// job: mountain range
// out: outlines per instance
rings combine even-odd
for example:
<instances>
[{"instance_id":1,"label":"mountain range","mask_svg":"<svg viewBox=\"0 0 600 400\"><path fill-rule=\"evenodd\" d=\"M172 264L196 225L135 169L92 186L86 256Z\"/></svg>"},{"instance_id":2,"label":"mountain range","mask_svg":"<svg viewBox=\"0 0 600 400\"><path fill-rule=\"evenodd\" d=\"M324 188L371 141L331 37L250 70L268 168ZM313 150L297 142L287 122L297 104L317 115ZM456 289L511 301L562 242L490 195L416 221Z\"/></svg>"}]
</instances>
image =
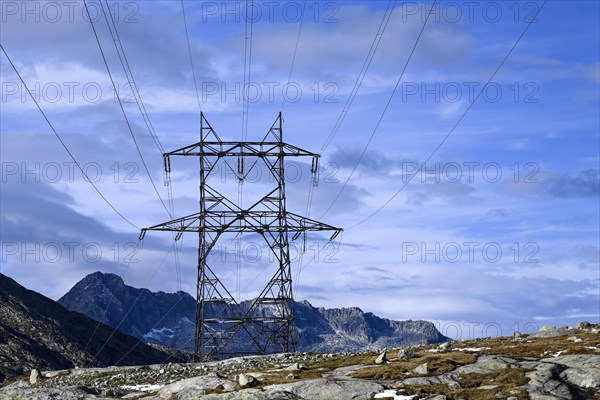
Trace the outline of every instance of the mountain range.
<instances>
[{"instance_id":1,"label":"mountain range","mask_svg":"<svg viewBox=\"0 0 600 400\"><path fill-rule=\"evenodd\" d=\"M47 369L57 370L78 367L99 367L115 365L140 365L160 363L169 358L172 352L159 349L146 344L136 338L122 333L107 325L97 322L82 314L68 310L54 301L40 294L25 288L10 278L0 273L0 384L8 378L25 373L34 368L42 370ZM178 361L186 361L176 356L171 360Z\"/></svg>"},{"instance_id":2,"label":"mountain range","mask_svg":"<svg viewBox=\"0 0 600 400\"><path fill-rule=\"evenodd\" d=\"M57 302L66 308L84 314L91 318L116 328L122 332L149 343L171 347L183 350L193 350L195 327L195 299L187 293L182 291L175 293L154 292L125 285L124 281L117 275L96 272L85 277ZM313 307L308 301L294 302L296 323L299 335L299 351L329 352L356 351L442 342L449 340L439 332L431 322L423 321L397 321L381 318L371 313L365 313L358 307L326 309ZM250 302L240 302L240 307L247 308Z\"/></svg>"}]
</instances>

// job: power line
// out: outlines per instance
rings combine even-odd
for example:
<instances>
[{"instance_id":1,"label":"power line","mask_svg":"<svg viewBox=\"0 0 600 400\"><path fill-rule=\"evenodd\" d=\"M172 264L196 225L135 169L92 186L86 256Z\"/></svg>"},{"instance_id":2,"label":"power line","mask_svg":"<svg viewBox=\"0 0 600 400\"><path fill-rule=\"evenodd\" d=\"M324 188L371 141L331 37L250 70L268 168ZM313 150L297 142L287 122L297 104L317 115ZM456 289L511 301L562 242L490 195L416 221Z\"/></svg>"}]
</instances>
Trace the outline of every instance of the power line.
<instances>
[{"instance_id":1,"label":"power line","mask_svg":"<svg viewBox=\"0 0 600 400\"><path fill-rule=\"evenodd\" d=\"M244 85L242 89L243 101L242 126L242 141L245 141L247 136L249 113L249 86L251 82L252 51L253 37L253 26L254 18L248 16L249 9L248 0L246 0L245 42L244 51ZM250 34L248 37L248 19L251 18L250 23ZM254 9L254 0L251 0L252 11Z\"/></svg>"},{"instance_id":2,"label":"power line","mask_svg":"<svg viewBox=\"0 0 600 400\"><path fill-rule=\"evenodd\" d=\"M349 110L352 105L356 95L361 86L363 80L368 71L374 56L378 48L396 3L396 0L390 0L381 21L377 32L374 38L366 58L357 77L353 88L345 104L343 109L330 133L319 151L321 155L329 145L337 133Z\"/></svg>"},{"instance_id":3,"label":"power line","mask_svg":"<svg viewBox=\"0 0 600 400\"><path fill-rule=\"evenodd\" d=\"M398 87L409 64L426 26L430 16L436 4L437 0L434 1L427 15L415 42L407 59L403 69L399 77L377 122L366 144L363 149L359 158L355 164L350 174L332 202L321 216L319 219L323 218L337 201L353 176L356 171L376 133L389 107Z\"/></svg>"},{"instance_id":4,"label":"power line","mask_svg":"<svg viewBox=\"0 0 600 400\"><path fill-rule=\"evenodd\" d=\"M170 216L170 212L165 203L160 195L148 168L140 149L134 134L130 123L126 113L123 106L121 99L117 91L117 96L118 102L124 117L127 126L132 138L145 170L156 193L161 203ZM117 88L113 78L106 58L103 50L92 19L88 9L87 0L84 0L84 4L94 35L102 57L109 76L115 90Z\"/></svg>"},{"instance_id":5,"label":"power line","mask_svg":"<svg viewBox=\"0 0 600 400\"><path fill-rule=\"evenodd\" d=\"M387 27L388 23L396 4L396 0L389 0L388 4L380 22L378 29L374 37L367 55L361 68L349 97L348 97L343 109L330 133L319 151L320 155L329 145L337 133L349 110L362 84L362 82L369 69L374 56L379 46L380 42ZM307 199L306 214L309 218L312 205L315 185L310 181L309 193ZM288 83L290 82L296 56L302 25L304 18L304 9L303 7L301 23L298 33L296 44L289 76ZM300 257L299 264L296 274L295 281L299 281L301 272L306 265L302 266L302 257ZM282 106L282 110L285 103L285 97ZM305 0L304 7L307 5ZM320 168L317 164L316 168ZM297 282L295 288L297 289Z\"/></svg>"},{"instance_id":6,"label":"power line","mask_svg":"<svg viewBox=\"0 0 600 400\"><path fill-rule=\"evenodd\" d=\"M139 230L140 228L129 220L114 207L87 175L84 170L69 149L50 121L29 89L24 80L11 59L8 55L4 47L0 44L0 47L18 77L32 100L61 144L70 157L77 166L86 180L113 211L123 220L133 227Z\"/></svg>"},{"instance_id":7,"label":"power line","mask_svg":"<svg viewBox=\"0 0 600 400\"><path fill-rule=\"evenodd\" d=\"M355 97L370 66L374 56L379 46L381 40L386 29L397 0L389 0L389 1L370 48L357 77L353 88L332 130L326 139L319 152L322 153L329 145L339 129L349 110L353 103ZM305 1L300 26L298 32L290 73L288 79L288 84L290 82L294 65L304 17L304 9L306 5L306 0ZM307 199L306 214L309 218L312 205L314 194L315 185L311 181ZM299 265L296 274L296 281L299 280L301 272L304 267L302 265L302 256L299 261ZM285 97L282 106L282 110L285 103ZM317 164L316 168L320 168Z\"/></svg>"},{"instance_id":8,"label":"power line","mask_svg":"<svg viewBox=\"0 0 600 400\"><path fill-rule=\"evenodd\" d=\"M191 48L188 31L187 21L186 16L184 4L183 0L181 0L181 4L185 31L189 58L191 67L194 84L199 110L201 113L202 109L197 83Z\"/></svg>"},{"instance_id":9,"label":"power line","mask_svg":"<svg viewBox=\"0 0 600 400\"><path fill-rule=\"evenodd\" d=\"M139 109L150 134L158 149L161 154L165 152L163 147L157 135L147 112L136 83L120 38L118 32L110 7L107 0L105 0L107 11L105 9L100 0L100 4L106 23L114 43L121 64L135 98ZM109 21L108 16L110 16L110 24ZM121 59L121 53L123 56Z\"/></svg>"},{"instance_id":10,"label":"power line","mask_svg":"<svg viewBox=\"0 0 600 400\"><path fill-rule=\"evenodd\" d=\"M149 133L155 143L158 150L161 155L165 153L164 148L157 135L140 93L121 41L113 15L107 0L105 0L106 10L105 10L101 0L100 3L101 9L116 50L119 60L134 96L139 110L145 123ZM165 176L165 184L167 187L168 202L169 208L168 214L172 217L174 214L174 204L172 191L170 177ZM181 286L181 277L177 245L174 251L174 257L177 280L180 288ZM172 238L175 239L175 233Z\"/></svg>"},{"instance_id":11,"label":"power line","mask_svg":"<svg viewBox=\"0 0 600 400\"><path fill-rule=\"evenodd\" d=\"M244 84L242 88L242 143L247 139L250 100L249 102L249 88L251 81L252 51L253 37L253 22L254 0L251 0L252 16L249 16L250 9L248 0L246 0L246 8L244 42ZM241 253L242 233L239 233L237 242L238 246L237 268L236 275L236 294L239 299L241 291ZM238 181L238 202L242 207L243 203L243 176ZM242 156L238 160L238 173L241 169L243 175L244 166L243 149L242 150ZM250 17L250 30L248 36L248 21ZM241 227L242 220L239 221Z\"/></svg>"},{"instance_id":12,"label":"power line","mask_svg":"<svg viewBox=\"0 0 600 400\"><path fill-rule=\"evenodd\" d=\"M307 0L304 1L301 13L301 18L296 40L295 46L294 50L291 64L290 71L288 75L287 85L284 87L288 88L290 83L295 63L300 38L303 24ZM282 112L287 99L285 95L282 100L282 104L279 112Z\"/></svg>"},{"instance_id":13,"label":"power line","mask_svg":"<svg viewBox=\"0 0 600 400\"><path fill-rule=\"evenodd\" d=\"M421 163L417 171L386 201L368 216L359 222L346 229L352 229L362 224L377 214L391 202L412 180L417 174L419 174L425 164L429 162L462 121L491 82L512 53L513 51L529 29L547 2L547 0L544 0L542 4L526 26L524 30L519 36L486 83L461 116L427 158L424 163Z\"/></svg>"}]
</instances>

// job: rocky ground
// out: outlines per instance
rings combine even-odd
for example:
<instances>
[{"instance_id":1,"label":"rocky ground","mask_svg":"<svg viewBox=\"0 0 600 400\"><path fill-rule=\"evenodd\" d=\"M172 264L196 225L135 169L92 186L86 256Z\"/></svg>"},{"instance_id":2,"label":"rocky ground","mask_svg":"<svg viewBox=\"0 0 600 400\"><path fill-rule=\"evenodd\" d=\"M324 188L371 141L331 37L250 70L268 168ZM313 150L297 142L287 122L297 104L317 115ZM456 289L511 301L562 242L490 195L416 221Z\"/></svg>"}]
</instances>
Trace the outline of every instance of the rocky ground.
<instances>
[{"instance_id":1,"label":"rocky ground","mask_svg":"<svg viewBox=\"0 0 600 400\"><path fill-rule=\"evenodd\" d=\"M65 399L247 399L260 400L301 399L311 400L326 399L444 399L600 399L600 326L582 323L576 328L561 328L547 327L532 335L521 335L516 333L514 337L490 338L390 350L380 353L294 353L238 358L217 362L67 370L39 372L35 369L30 375L0 388L0 399Z\"/></svg>"}]
</instances>

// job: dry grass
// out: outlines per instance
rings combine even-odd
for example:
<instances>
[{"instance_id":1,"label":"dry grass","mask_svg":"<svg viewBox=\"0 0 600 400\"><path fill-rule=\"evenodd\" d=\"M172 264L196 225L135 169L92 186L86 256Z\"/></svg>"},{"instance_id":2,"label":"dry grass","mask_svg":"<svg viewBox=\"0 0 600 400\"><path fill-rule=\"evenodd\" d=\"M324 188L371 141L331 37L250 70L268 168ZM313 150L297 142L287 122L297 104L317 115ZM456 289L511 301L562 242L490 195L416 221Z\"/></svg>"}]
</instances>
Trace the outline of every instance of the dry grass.
<instances>
[{"instance_id":1,"label":"dry grass","mask_svg":"<svg viewBox=\"0 0 600 400\"><path fill-rule=\"evenodd\" d=\"M421 396L437 395L442 394L451 399L480 400L495 400L496 393L501 392L506 396L512 396L516 397L520 400L524 400L529 398L526 392L521 386L527 384L528 379L524 374L530 370L522 369L506 369L501 371L483 374L477 374L473 373L461 375L457 380L461 387L460 389L451 389L446 385L442 384L428 385L408 385L404 386L404 391L408 394L413 394ZM491 385L497 386L492 389L480 389L481 386L486 386Z\"/></svg>"},{"instance_id":2,"label":"dry grass","mask_svg":"<svg viewBox=\"0 0 600 400\"><path fill-rule=\"evenodd\" d=\"M278 370L274 371L271 369L240 371L230 375L228 379L235 379L235 375L242 373L248 373L252 375L260 374L259 379L260 383L256 388L261 388L269 385L287 383L303 380L307 380L321 378L323 374L330 372L338 368L362 364L369 365L373 363L377 355L367 354L352 356L338 356L308 361L304 364L309 368L306 370L291 371L285 370ZM296 377L295 379L287 378L288 374L292 374Z\"/></svg>"},{"instance_id":3,"label":"dry grass","mask_svg":"<svg viewBox=\"0 0 600 400\"><path fill-rule=\"evenodd\" d=\"M475 355L463 352L449 352L447 353L420 353L420 357L404 361L392 361L386 364L377 367L360 370L351 374L352 377L364 379L379 380L398 380L416 376L437 376L452 371L459 366L474 363L477 358ZM427 362L428 373L424 375L420 375L412 372L415 367Z\"/></svg>"},{"instance_id":4,"label":"dry grass","mask_svg":"<svg viewBox=\"0 0 600 400\"><path fill-rule=\"evenodd\" d=\"M254 374L259 373L259 388L270 385L320 378L325 374L341 367L363 364L371 367L358 370L350 374L350 377L371 380L403 380L410 377L437 376L452 371L462 365L474 363L480 354L503 355L518 359L529 357L542 358L551 357L561 350L563 354L598 354L596 350L586 347L600 347L600 335L587 332L579 332L573 335L548 338L531 339L523 342L514 342L512 337L492 338L453 342L449 352L428 352L439 345L420 346L413 349L420 357L404 361L394 359L383 365L374 366L374 361L378 354L363 354L352 356L338 356L307 361L308 370L296 371L262 369L258 370L240 371L228 377L233 380L236 374L243 372ZM463 374L459 380L460 389L451 389L446 385L406 385L407 394L446 394L449 398L478 399L495 399L494 395L499 391L508 396L514 396L520 399L527 399L525 392L521 387L529 380L525 377L526 369L508 369L497 372L484 374ZM428 373L424 375L414 374L413 369L424 363L428 363ZM482 348L479 352L456 351L461 348ZM499 385L494 389L486 390L477 388L483 385ZM583 339L579 344L568 338L573 336ZM388 352L388 357L397 353L393 350ZM290 373L294 375L296 379L286 378Z\"/></svg>"},{"instance_id":5,"label":"dry grass","mask_svg":"<svg viewBox=\"0 0 600 400\"><path fill-rule=\"evenodd\" d=\"M561 355L576 354L598 354L600 351L588 348L589 347L595 347L600 348L600 334L585 332L579 332L575 334L550 338L539 338L529 339L523 342L514 342L512 337L505 337L482 339L460 342L454 342L451 348L486 347L491 348L480 351L482 354L499 355L505 355L518 358L530 357L541 358L548 358L561 351ZM583 340L577 343L570 339L573 336Z\"/></svg>"}]
</instances>

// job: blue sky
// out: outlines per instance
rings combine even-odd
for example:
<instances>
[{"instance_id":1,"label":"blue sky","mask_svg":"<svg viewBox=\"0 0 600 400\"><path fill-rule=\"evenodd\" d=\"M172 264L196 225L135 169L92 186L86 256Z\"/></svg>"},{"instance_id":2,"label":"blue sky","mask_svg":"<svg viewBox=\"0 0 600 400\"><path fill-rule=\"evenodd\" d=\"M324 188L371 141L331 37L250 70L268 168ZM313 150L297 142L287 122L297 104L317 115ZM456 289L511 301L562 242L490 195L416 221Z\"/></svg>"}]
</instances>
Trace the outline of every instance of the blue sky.
<instances>
[{"instance_id":1,"label":"blue sky","mask_svg":"<svg viewBox=\"0 0 600 400\"><path fill-rule=\"evenodd\" d=\"M594 1L548 1L483 93L461 121L462 116L526 28L543 2L443 2L436 4L380 125L375 129L433 2L343 1L256 2L252 30L248 140L260 140L282 109L285 141L322 154L320 181L309 204L309 165L295 159L289 167L288 210L346 229L332 245L326 236L308 235L308 252L301 257L293 249L296 298L324 307L356 306L391 319L432 319L448 336L479 336L546 325L572 325L581 320L598 321L600 312L599 215L600 5ZM137 230L115 214L78 171L25 91L5 56L1 55L2 271L26 286L57 299L86 274L97 270L121 274L129 285L165 291L195 291L195 237L186 235L178 244L179 268L176 263L170 234L148 233L141 249ZM156 195L129 133L82 2L2 2L0 41L65 143L110 203L139 228L170 220ZM156 134L167 151L197 141L199 114L180 1L108 1L119 37ZM184 1L201 110L221 137L240 141L242 132L246 3ZM257 295L273 268L263 244L250 234L242 237L242 262L235 261L237 238L227 237L211 260L226 283L242 300ZM134 100L98 2L90 1L92 19L149 173L165 200L161 157ZM172 163L172 187L176 216L197 210L197 164L184 159ZM345 107L377 32L381 39L354 99L329 146L327 141ZM245 203L269 189L264 169L260 178L243 185ZM222 169L222 190L237 197L237 183ZM378 31L388 8L393 6L385 31ZM303 23L298 14L305 6Z\"/></svg>"}]
</instances>

